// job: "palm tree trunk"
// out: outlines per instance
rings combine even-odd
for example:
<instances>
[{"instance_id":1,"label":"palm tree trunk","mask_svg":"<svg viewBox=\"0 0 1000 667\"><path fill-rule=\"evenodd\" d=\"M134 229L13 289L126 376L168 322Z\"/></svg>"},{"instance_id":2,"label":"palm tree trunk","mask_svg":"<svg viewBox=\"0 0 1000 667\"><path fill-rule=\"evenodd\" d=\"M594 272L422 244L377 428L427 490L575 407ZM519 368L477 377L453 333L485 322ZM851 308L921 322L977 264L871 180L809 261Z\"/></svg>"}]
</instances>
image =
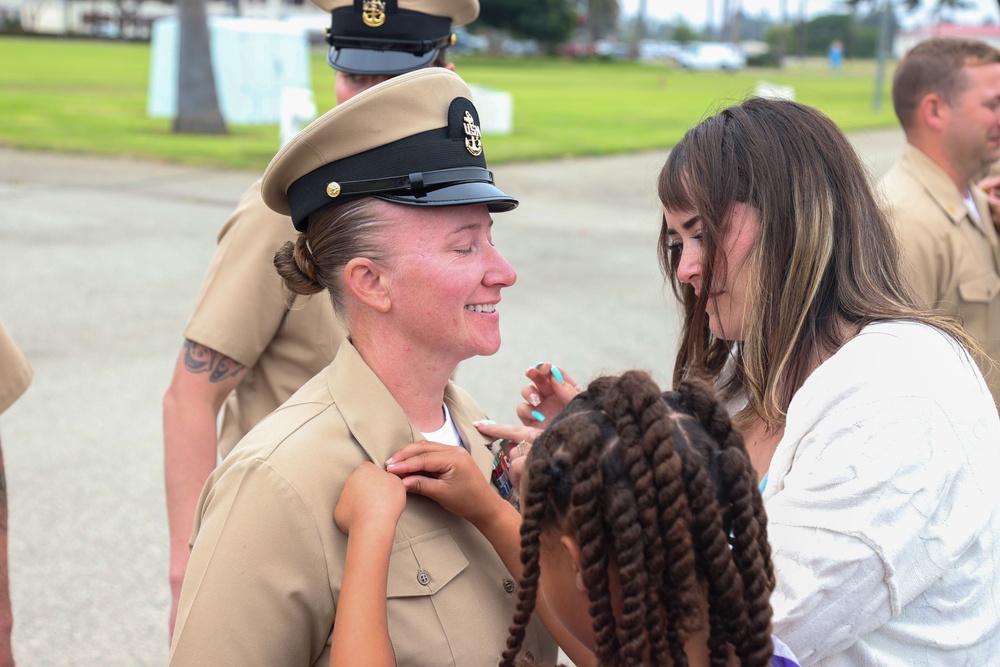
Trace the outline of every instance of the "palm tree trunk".
<instances>
[{"instance_id":1,"label":"palm tree trunk","mask_svg":"<svg viewBox=\"0 0 1000 667\"><path fill-rule=\"evenodd\" d=\"M173 133L212 134L228 134L227 128L219 107L211 56L210 41L205 4L205 0L178 0L179 24L179 49L178 68L177 113L173 126Z\"/></svg>"}]
</instances>

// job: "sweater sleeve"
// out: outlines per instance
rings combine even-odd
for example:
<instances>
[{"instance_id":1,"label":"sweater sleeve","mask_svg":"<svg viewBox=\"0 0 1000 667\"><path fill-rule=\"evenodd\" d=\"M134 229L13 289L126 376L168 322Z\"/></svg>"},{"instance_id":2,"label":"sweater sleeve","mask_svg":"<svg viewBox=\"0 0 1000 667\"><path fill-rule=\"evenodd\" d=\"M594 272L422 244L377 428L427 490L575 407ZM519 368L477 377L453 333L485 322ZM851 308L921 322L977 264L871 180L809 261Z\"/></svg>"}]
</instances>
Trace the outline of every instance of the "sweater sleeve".
<instances>
[{"instance_id":1,"label":"sweater sleeve","mask_svg":"<svg viewBox=\"0 0 1000 667\"><path fill-rule=\"evenodd\" d=\"M933 332L902 352L903 339L875 333L817 369L793 400L784 437L772 462L765 498L777 585L773 598L775 633L791 647L804 667L848 649L863 636L905 613L915 627L917 614L941 601L939 588L947 573L975 568L969 556L980 532L989 525L996 495L983 487L983 472L969 462L985 460L997 431L995 411L990 415L985 387L967 356L942 347L943 335Z\"/></svg>"}]
</instances>

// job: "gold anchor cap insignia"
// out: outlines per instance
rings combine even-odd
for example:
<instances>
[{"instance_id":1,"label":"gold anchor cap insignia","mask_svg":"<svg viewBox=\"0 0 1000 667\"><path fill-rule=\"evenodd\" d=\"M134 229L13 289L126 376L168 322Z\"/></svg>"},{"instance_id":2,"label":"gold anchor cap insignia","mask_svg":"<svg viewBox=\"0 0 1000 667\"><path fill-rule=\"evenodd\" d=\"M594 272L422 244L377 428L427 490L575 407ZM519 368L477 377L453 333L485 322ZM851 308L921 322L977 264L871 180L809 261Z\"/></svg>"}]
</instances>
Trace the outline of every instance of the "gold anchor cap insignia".
<instances>
[{"instance_id":1,"label":"gold anchor cap insignia","mask_svg":"<svg viewBox=\"0 0 1000 667\"><path fill-rule=\"evenodd\" d=\"M333 181L328 183L326 187L326 194L331 198L335 198L339 196L341 192L341 187L339 183Z\"/></svg>"},{"instance_id":2,"label":"gold anchor cap insignia","mask_svg":"<svg viewBox=\"0 0 1000 667\"><path fill-rule=\"evenodd\" d=\"M365 24L370 27L378 27L384 24L386 16L385 9L385 3L381 0L365 0L363 4L362 17Z\"/></svg>"},{"instance_id":3,"label":"gold anchor cap insignia","mask_svg":"<svg viewBox=\"0 0 1000 667\"><path fill-rule=\"evenodd\" d=\"M479 156L483 150L481 139L481 130L475 123L474 119L469 111L465 111L463 120L464 124L464 130L466 135L465 142L465 146L469 153L475 156Z\"/></svg>"}]
</instances>

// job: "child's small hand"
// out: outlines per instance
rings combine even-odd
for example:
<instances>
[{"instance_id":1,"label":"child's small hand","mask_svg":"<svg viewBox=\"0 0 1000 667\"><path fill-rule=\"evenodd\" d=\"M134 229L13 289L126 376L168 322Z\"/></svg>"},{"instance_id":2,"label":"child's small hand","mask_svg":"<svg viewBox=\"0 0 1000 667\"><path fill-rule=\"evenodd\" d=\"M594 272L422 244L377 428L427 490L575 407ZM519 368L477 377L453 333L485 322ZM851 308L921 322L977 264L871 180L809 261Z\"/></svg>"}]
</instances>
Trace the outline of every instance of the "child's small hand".
<instances>
[{"instance_id":1,"label":"child's small hand","mask_svg":"<svg viewBox=\"0 0 1000 667\"><path fill-rule=\"evenodd\" d=\"M399 477L381 470L371 462L365 462L358 466L348 479L334 509L334 520L341 531L349 535L353 526L390 524L394 527L405 506L406 498L406 491Z\"/></svg>"},{"instance_id":2,"label":"child's small hand","mask_svg":"<svg viewBox=\"0 0 1000 667\"><path fill-rule=\"evenodd\" d=\"M395 453L386 463L387 471L398 476L408 492L425 496L434 500L451 513L475 522L476 517L489 510L497 502L504 502L478 467L472 457L464 448L426 441L421 441L408 445Z\"/></svg>"}]
</instances>

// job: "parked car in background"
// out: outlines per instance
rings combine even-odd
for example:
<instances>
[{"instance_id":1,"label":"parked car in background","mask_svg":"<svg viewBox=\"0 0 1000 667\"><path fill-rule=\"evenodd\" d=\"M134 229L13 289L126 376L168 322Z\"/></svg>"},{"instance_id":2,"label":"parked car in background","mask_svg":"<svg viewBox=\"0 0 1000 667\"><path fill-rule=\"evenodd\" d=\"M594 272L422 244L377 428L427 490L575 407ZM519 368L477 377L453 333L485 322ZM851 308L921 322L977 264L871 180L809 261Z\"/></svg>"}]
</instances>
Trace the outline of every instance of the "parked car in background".
<instances>
[{"instance_id":1,"label":"parked car in background","mask_svg":"<svg viewBox=\"0 0 1000 667\"><path fill-rule=\"evenodd\" d=\"M710 42L694 42L685 47L676 59L681 67L691 70L711 70L734 71L742 69L746 66L746 57L742 50L739 46L730 43Z\"/></svg>"},{"instance_id":2,"label":"parked car in background","mask_svg":"<svg viewBox=\"0 0 1000 667\"><path fill-rule=\"evenodd\" d=\"M516 57L523 57L536 55L541 51L537 41L533 40L521 40L510 38L506 38L501 43L501 50L504 55Z\"/></svg>"},{"instance_id":3,"label":"parked car in background","mask_svg":"<svg viewBox=\"0 0 1000 667\"><path fill-rule=\"evenodd\" d=\"M628 59L630 55L629 45L623 43L606 39L604 40L598 40L594 45L595 54L600 57L610 59Z\"/></svg>"},{"instance_id":4,"label":"parked car in background","mask_svg":"<svg viewBox=\"0 0 1000 667\"><path fill-rule=\"evenodd\" d=\"M669 41L645 39L640 42L640 48L639 52L640 58L644 60L675 61L683 52L684 48L682 44L674 41Z\"/></svg>"},{"instance_id":5,"label":"parked car in background","mask_svg":"<svg viewBox=\"0 0 1000 667\"><path fill-rule=\"evenodd\" d=\"M463 27L454 29L455 41L451 48L452 53L465 54L479 54L484 53L488 50L489 42L488 37L484 35L471 33Z\"/></svg>"}]
</instances>

